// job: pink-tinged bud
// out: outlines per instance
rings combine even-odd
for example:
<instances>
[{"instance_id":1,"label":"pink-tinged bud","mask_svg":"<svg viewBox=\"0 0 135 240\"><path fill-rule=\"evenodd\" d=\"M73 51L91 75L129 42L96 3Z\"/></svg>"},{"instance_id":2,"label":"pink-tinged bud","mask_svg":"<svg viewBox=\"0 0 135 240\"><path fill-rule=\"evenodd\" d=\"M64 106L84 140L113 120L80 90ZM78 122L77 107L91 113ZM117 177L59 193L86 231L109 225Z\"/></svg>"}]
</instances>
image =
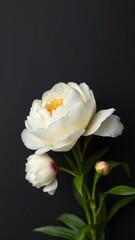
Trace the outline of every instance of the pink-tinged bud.
<instances>
[{"instance_id":1,"label":"pink-tinged bud","mask_svg":"<svg viewBox=\"0 0 135 240\"><path fill-rule=\"evenodd\" d=\"M97 162L95 166L95 169L98 174L104 176L108 174L110 172L109 165L108 163L104 161L99 161L101 162Z\"/></svg>"}]
</instances>

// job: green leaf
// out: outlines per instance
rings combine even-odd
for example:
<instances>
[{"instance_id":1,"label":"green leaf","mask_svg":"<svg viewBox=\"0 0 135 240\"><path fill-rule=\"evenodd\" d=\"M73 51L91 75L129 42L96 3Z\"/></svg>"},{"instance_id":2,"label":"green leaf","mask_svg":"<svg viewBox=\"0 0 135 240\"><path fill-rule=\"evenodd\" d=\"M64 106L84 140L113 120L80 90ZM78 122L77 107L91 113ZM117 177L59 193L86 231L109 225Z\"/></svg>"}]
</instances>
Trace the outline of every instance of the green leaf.
<instances>
[{"instance_id":1,"label":"green leaf","mask_svg":"<svg viewBox=\"0 0 135 240\"><path fill-rule=\"evenodd\" d=\"M79 157L77 142L71 150L73 155L76 160L80 159L80 155Z\"/></svg>"},{"instance_id":2,"label":"green leaf","mask_svg":"<svg viewBox=\"0 0 135 240\"><path fill-rule=\"evenodd\" d=\"M78 140L76 144L76 146L78 154L79 161L82 163L83 161L83 156L82 152L81 145L80 141Z\"/></svg>"},{"instance_id":3,"label":"green leaf","mask_svg":"<svg viewBox=\"0 0 135 240\"><path fill-rule=\"evenodd\" d=\"M118 162L112 161L108 161L110 170L112 170L114 168L118 166L122 166L127 173L129 177L130 175L130 170L128 164L124 162Z\"/></svg>"},{"instance_id":4,"label":"green leaf","mask_svg":"<svg viewBox=\"0 0 135 240\"><path fill-rule=\"evenodd\" d=\"M93 135L92 135L85 137L84 142L84 146L82 154L84 156L87 148L89 144L93 138Z\"/></svg>"},{"instance_id":5,"label":"green leaf","mask_svg":"<svg viewBox=\"0 0 135 240\"><path fill-rule=\"evenodd\" d=\"M130 195L135 195L135 188L127 186L121 185L114 187L107 191L108 192L101 193L104 195L108 194L121 195L125 195L123 196Z\"/></svg>"},{"instance_id":6,"label":"green leaf","mask_svg":"<svg viewBox=\"0 0 135 240\"><path fill-rule=\"evenodd\" d=\"M61 214L57 219L62 222L66 225L72 229L76 232L78 232L79 229L84 225L85 225L85 223L82 219L75 215L71 214L67 214L69 213L65 214Z\"/></svg>"},{"instance_id":7,"label":"green leaf","mask_svg":"<svg viewBox=\"0 0 135 240\"><path fill-rule=\"evenodd\" d=\"M65 154L66 161L67 159L68 164L71 168L72 169L75 171L77 171L77 168L73 160L71 159L66 155Z\"/></svg>"},{"instance_id":8,"label":"green leaf","mask_svg":"<svg viewBox=\"0 0 135 240\"><path fill-rule=\"evenodd\" d=\"M80 206L84 209L85 207L85 201L83 197L79 194L74 184L73 185L73 193L76 199Z\"/></svg>"},{"instance_id":9,"label":"green leaf","mask_svg":"<svg viewBox=\"0 0 135 240\"><path fill-rule=\"evenodd\" d=\"M90 226L88 225L86 225L82 227L81 228L77 234L75 240L84 240L84 238L87 232L90 228Z\"/></svg>"},{"instance_id":10,"label":"green leaf","mask_svg":"<svg viewBox=\"0 0 135 240\"><path fill-rule=\"evenodd\" d=\"M104 199L105 197L101 195L100 196L100 201L99 208L97 210L97 222L96 226L97 232L97 237L98 239L102 239L106 238L104 236L105 225L106 215L107 210L106 212L106 205L104 201Z\"/></svg>"},{"instance_id":11,"label":"green leaf","mask_svg":"<svg viewBox=\"0 0 135 240\"><path fill-rule=\"evenodd\" d=\"M97 239L103 240L104 238L105 240L105 222L100 222L100 224L96 224L95 227L96 227Z\"/></svg>"},{"instance_id":12,"label":"green leaf","mask_svg":"<svg viewBox=\"0 0 135 240\"><path fill-rule=\"evenodd\" d=\"M106 218L106 205L104 201L103 201L101 205L99 212L98 210L97 219L97 223L100 224L104 222Z\"/></svg>"},{"instance_id":13,"label":"green leaf","mask_svg":"<svg viewBox=\"0 0 135 240\"><path fill-rule=\"evenodd\" d=\"M83 182L84 174L82 174L80 175L75 178L74 179L74 183L77 190L80 194L82 197L83 195L82 190Z\"/></svg>"},{"instance_id":14,"label":"green leaf","mask_svg":"<svg viewBox=\"0 0 135 240\"><path fill-rule=\"evenodd\" d=\"M135 200L135 196L131 196L127 197L116 202L111 208L108 214L107 218L107 222L110 221L110 220L119 210L120 209L125 206L129 204L133 201Z\"/></svg>"},{"instance_id":15,"label":"green leaf","mask_svg":"<svg viewBox=\"0 0 135 240\"><path fill-rule=\"evenodd\" d=\"M46 227L42 227L34 229L34 231L43 233L44 234L51 236L59 237L69 240L75 240L75 238L76 234L71 230L69 228L57 226L44 226Z\"/></svg>"},{"instance_id":16,"label":"green leaf","mask_svg":"<svg viewBox=\"0 0 135 240\"><path fill-rule=\"evenodd\" d=\"M93 154L84 164L83 168L83 172L89 172L91 168L95 165L97 161L101 159L107 152L109 149L107 148L104 149L98 152Z\"/></svg>"}]
</instances>

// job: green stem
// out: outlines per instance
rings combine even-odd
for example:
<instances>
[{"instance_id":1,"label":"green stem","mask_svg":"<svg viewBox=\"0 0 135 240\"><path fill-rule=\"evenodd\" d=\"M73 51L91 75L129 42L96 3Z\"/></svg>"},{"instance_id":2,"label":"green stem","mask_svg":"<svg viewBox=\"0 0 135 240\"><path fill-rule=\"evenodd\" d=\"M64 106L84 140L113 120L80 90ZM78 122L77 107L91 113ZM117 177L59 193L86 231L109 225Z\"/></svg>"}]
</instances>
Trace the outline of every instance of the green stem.
<instances>
[{"instance_id":1,"label":"green stem","mask_svg":"<svg viewBox=\"0 0 135 240\"><path fill-rule=\"evenodd\" d=\"M88 225L90 226L90 231L89 229L90 236L90 240L92 236L93 235L93 231L91 229L92 223L91 210L90 212L91 209L89 207L89 203L88 205L90 194L89 195L88 190L85 184L83 184L84 188L84 190L85 190L83 194L84 202L84 209ZM92 240L97 240L93 238L92 238Z\"/></svg>"},{"instance_id":2,"label":"green stem","mask_svg":"<svg viewBox=\"0 0 135 240\"><path fill-rule=\"evenodd\" d=\"M101 176L97 173L95 173L93 187L92 194L92 198L95 202L95 196L97 183L100 177Z\"/></svg>"},{"instance_id":3,"label":"green stem","mask_svg":"<svg viewBox=\"0 0 135 240\"><path fill-rule=\"evenodd\" d=\"M82 171L82 167L80 162L80 158L79 158L77 153L75 149L73 147L72 152L76 161L76 163L78 167L79 172L81 175Z\"/></svg>"},{"instance_id":4,"label":"green stem","mask_svg":"<svg viewBox=\"0 0 135 240\"><path fill-rule=\"evenodd\" d=\"M86 202L85 203L85 213L88 224L91 225L92 224L91 215L90 215L88 206Z\"/></svg>"},{"instance_id":5,"label":"green stem","mask_svg":"<svg viewBox=\"0 0 135 240\"><path fill-rule=\"evenodd\" d=\"M84 181L83 184L84 192L83 190L84 205L84 209L87 221L87 222L90 227L89 231L90 237L91 240L97 240L96 235L96 229L94 225L92 224L96 222L95 217L96 213L95 208L95 204L91 196L89 189L88 189L86 181ZM76 161L76 163L78 167L78 173L81 174L82 174L82 167L84 154L88 145L86 143L83 150L83 152L81 152L81 149L79 144L78 142L72 150L72 152ZM95 191L94 189L93 191L93 196L95 196ZM97 188L96 187L96 184L95 186L94 184L93 189Z\"/></svg>"},{"instance_id":6,"label":"green stem","mask_svg":"<svg viewBox=\"0 0 135 240\"><path fill-rule=\"evenodd\" d=\"M90 216L90 220L91 218L92 219L91 214L91 208L89 204L90 200L92 199L90 193L86 184L87 183L83 183L83 185L85 192L85 200L88 206L89 206L88 209ZM90 224L92 224L92 220L90 222ZM90 208L89 209L89 207L90 207Z\"/></svg>"},{"instance_id":7,"label":"green stem","mask_svg":"<svg viewBox=\"0 0 135 240\"><path fill-rule=\"evenodd\" d=\"M105 195L101 197L100 200L99 206L96 213L97 215L97 217L100 211L105 198Z\"/></svg>"},{"instance_id":8,"label":"green stem","mask_svg":"<svg viewBox=\"0 0 135 240\"><path fill-rule=\"evenodd\" d=\"M92 196L93 204L92 202L93 207L92 205L93 220L93 221L94 226L97 222L96 207L96 195L95 197L96 193L96 189L97 183L100 177L100 175L96 173L95 172L93 187L92 192Z\"/></svg>"},{"instance_id":9,"label":"green stem","mask_svg":"<svg viewBox=\"0 0 135 240\"><path fill-rule=\"evenodd\" d=\"M93 240L97 240L96 229L93 222L94 218L93 217L93 211L95 214L95 204L92 203L94 203L91 196L90 192L87 186L86 182L84 182L83 185L85 192L83 196L85 199L85 213L87 220L87 221L90 226L90 239Z\"/></svg>"},{"instance_id":10,"label":"green stem","mask_svg":"<svg viewBox=\"0 0 135 240\"><path fill-rule=\"evenodd\" d=\"M83 156L81 151L80 144L78 141L76 144L78 153L78 157L79 157L81 163L83 163Z\"/></svg>"},{"instance_id":11,"label":"green stem","mask_svg":"<svg viewBox=\"0 0 135 240\"><path fill-rule=\"evenodd\" d=\"M70 170L63 167L58 167L58 170L61 171L65 172L75 177L77 176L75 173Z\"/></svg>"},{"instance_id":12,"label":"green stem","mask_svg":"<svg viewBox=\"0 0 135 240\"><path fill-rule=\"evenodd\" d=\"M86 184L84 182L84 188L87 195L89 202L90 200L91 198L92 200L90 192Z\"/></svg>"},{"instance_id":13,"label":"green stem","mask_svg":"<svg viewBox=\"0 0 135 240\"><path fill-rule=\"evenodd\" d=\"M92 240L97 240L96 233L94 230L91 235L92 235Z\"/></svg>"}]
</instances>

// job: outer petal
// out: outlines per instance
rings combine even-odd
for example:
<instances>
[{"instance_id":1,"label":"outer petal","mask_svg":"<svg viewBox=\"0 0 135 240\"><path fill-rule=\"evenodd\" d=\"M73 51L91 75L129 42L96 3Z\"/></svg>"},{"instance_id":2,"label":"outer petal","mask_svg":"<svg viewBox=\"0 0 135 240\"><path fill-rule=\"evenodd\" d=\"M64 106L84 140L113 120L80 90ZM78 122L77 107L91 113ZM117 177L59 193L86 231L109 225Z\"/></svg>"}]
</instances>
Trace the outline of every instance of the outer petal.
<instances>
[{"instance_id":1,"label":"outer petal","mask_svg":"<svg viewBox=\"0 0 135 240\"><path fill-rule=\"evenodd\" d=\"M45 142L44 144L43 140L39 139L31 134L27 129L24 129L21 135L22 141L23 141L25 146L30 149L33 150L37 150L35 149L41 148L45 146Z\"/></svg>"},{"instance_id":2,"label":"outer petal","mask_svg":"<svg viewBox=\"0 0 135 240\"><path fill-rule=\"evenodd\" d=\"M37 183L35 179L35 174L32 172L27 172L26 177L25 175L25 179L29 181L31 183L32 183L33 186L36 186L36 182Z\"/></svg>"},{"instance_id":3,"label":"outer petal","mask_svg":"<svg viewBox=\"0 0 135 240\"><path fill-rule=\"evenodd\" d=\"M54 135L54 138L56 139L60 138L59 139L62 137L69 136L72 131L73 133L73 130L72 125L70 125L72 118L72 116L65 116L57 120L51 124L49 125L48 130L48 131L52 131Z\"/></svg>"},{"instance_id":4,"label":"outer petal","mask_svg":"<svg viewBox=\"0 0 135 240\"><path fill-rule=\"evenodd\" d=\"M74 146L76 142L80 137L81 136L82 136L85 130L83 129L82 129L75 131L73 133L73 131L66 136L64 137L62 137L62 135L55 139L55 141L51 142L50 146L49 144L45 146L44 147L37 150L36 153L37 154L43 154L49 151L50 150L52 150L58 152L64 151L68 151ZM59 125L55 128L58 129ZM55 136L55 133L54 134Z\"/></svg>"},{"instance_id":5,"label":"outer petal","mask_svg":"<svg viewBox=\"0 0 135 240\"><path fill-rule=\"evenodd\" d=\"M55 142L54 145L53 149L51 150L58 151L68 151L74 146L76 142L79 138L80 138L81 134L82 136L85 130L83 129L76 131L72 133L72 134L65 138L62 138Z\"/></svg>"},{"instance_id":6,"label":"outer petal","mask_svg":"<svg viewBox=\"0 0 135 240\"><path fill-rule=\"evenodd\" d=\"M81 82L80 87L88 100L90 100L91 104L92 111L95 115L96 109L96 103L94 95L92 90L90 90L88 85L84 83L82 83Z\"/></svg>"},{"instance_id":7,"label":"outer petal","mask_svg":"<svg viewBox=\"0 0 135 240\"><path fill-rule=\"evenodd\" d=\"M36 118L32 118L31 116L28 116L26 122L25 120L25 125L28 129L37 128L41 128L45 127L45 124L43 123L44 122Z\"/></svg>"},{"instance_id":8,"label":"outer petal","mask_svg":"<svg viewBox=\"0 0 135 240\"><path fill-rule=\"evenodd\" d=\"M70 125L72 129L72 131L81 129L85 129L89 121L92 114L90 110L92 109L87 107L89 106L90 108L90 103L82 101L81 101L77 103L71 110L68 114L70 117L71 115L70 121Z\"/></svg>"},{"instance_id":9,"label":"outer petal","mask_svg":"<svg viewBox=\"0 0 135 240\"><path fill-rule=\"evenodd\" d=\"M46 153L52 149L52 146L48 146L50 145L47 146L39 149L34 153L37 154L42 154Z\"/></svg>"},{"instance_id":10,"label":"outer petal","mask_svg":"<svg viewBox=\"0 0 135 240\"><path fill-rule=\"evenodd\" d=\"M105 136L112 137L116 137L122 134L122 132L124 128L123 124L120 122L120 118L116 115L112 115L106 119L101 125L98 130L94 133L94 135Z\"/></svg>"},{"instance_id":11,"label":"outer petal","mask_svg":"<svg viewBox=\"0 0 135 240\"><path fill-rule=\"evenodd\" d=\"M47 194L53 195L54 194L56 190L58 185L58 181L55 179L53 182L43 188L43 191L49 193Z\"/></svg>"},{"instance_id":12,"label":"outer petal","mask_svg":"<svg viewBox=\"0 0 135 240\"><path fill-rule=\"evenodd\" d=\"M70 123L71 123L72 117L70 116L66 116L57 120L51 124L50 124L48 128L44 129L46 128L32 129L30 130L31 134L32 134L36 137L40 139L46 144L53 144L54 141L63 137L69 136L74 130Z\"/></svg>"},{"instance_id":13,"label":"outer petal","mask_svg":"<svg viewBox=\"0 0 135 240\"><path fill-rule=\"evenodd\" d=\"M116 110L113 108L106 110L101 110L95 114L95 115L91 121L90 122L87 128L85 133L83 134L86 136L90 135L95 133L101 125L104 120L105 122L105 118L106 119Z\"/></svg>"},{"instance_id":14,"label":"outer petal","mask_svg":"<svg viewBox=\"0 0 135 240\"><path fill-rule=\"evenodd\" d=\"M57 129L48 129L50 128L46 129L44 128L41 128L37 129L31 129L30 131L32 135L33 135L45 143L44 144L45 147L45 144L49 144L54 142L57 138L60 138L59 131L58 133Z\"/></svg>"},{"instance_id":15,"label":"outer petal","mask_svg":"<svg viewBox=\"0 0 135 240\"><path fill-rule=\"evenodd\" d=\"M81 89L79 85L73 82L69 82L68 85L69 86L77 91L81 96L84 101L87 101L87 99L85 95Z\"/></svg>"}]
</instances>

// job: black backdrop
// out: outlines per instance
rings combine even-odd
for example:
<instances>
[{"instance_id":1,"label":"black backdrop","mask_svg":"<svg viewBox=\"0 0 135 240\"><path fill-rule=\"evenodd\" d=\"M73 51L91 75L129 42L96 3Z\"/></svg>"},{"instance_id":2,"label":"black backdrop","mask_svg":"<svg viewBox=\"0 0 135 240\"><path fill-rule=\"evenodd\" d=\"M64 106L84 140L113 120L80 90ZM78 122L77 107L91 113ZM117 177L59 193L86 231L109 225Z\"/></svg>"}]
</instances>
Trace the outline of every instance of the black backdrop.
<instances>
[{"instance_id":1,"label":"black backdrop","mask_svg":"<svg viewBox=\"0 0 135 240\"><path fill-rule=\"evenodd\" d=\"M66 82L70 81L74 81L78 83L85 81L93 90L96 98L98 109L113 107L117 109L116 113L120 116L125 127L123 135L116 139L105 139L96 137L95 141L95 145L99 147L109 145L110 149L109 158L120 161L126 161L130 164L132 177L126 180L126 175L122 170L118 170L102 182L102 187L111 184L115 181L119 184L125 183L135 186L135 175L134 136L135 130L134 125L135 121L134 106L135 99L134 86L134 48L133 35L134 31L133 12L133 7L130 1L110 0L102 1L94 0L96 1L33 0L21 1L15 0L0 0L0 109L1 113L0 120L1 131L0 140L0 193L0 240L6 240L10 239L19 240L30 240L55 239L37 233L33 233L32 229L39 226L50 224L56 224L55 220L58 215L63 212L71 212L80 214L83 218L83 214L72 195L70 178L64 174L59 175L59 186L55 195L51 197L40 190L34 189L25 179L25 164L27 156L34 152L25 148L21 141L20 134L24 127L24 121L31 105L32 101L36 98L40 98L43 92L49 89L56 83L60 81ZM111 222L108 232L108 240L128 239L134 240L135 217L135 202L118 213ZM56 160L63 161L63 155L59 153L50 153Z\"/></svg>"}]
</instances>

